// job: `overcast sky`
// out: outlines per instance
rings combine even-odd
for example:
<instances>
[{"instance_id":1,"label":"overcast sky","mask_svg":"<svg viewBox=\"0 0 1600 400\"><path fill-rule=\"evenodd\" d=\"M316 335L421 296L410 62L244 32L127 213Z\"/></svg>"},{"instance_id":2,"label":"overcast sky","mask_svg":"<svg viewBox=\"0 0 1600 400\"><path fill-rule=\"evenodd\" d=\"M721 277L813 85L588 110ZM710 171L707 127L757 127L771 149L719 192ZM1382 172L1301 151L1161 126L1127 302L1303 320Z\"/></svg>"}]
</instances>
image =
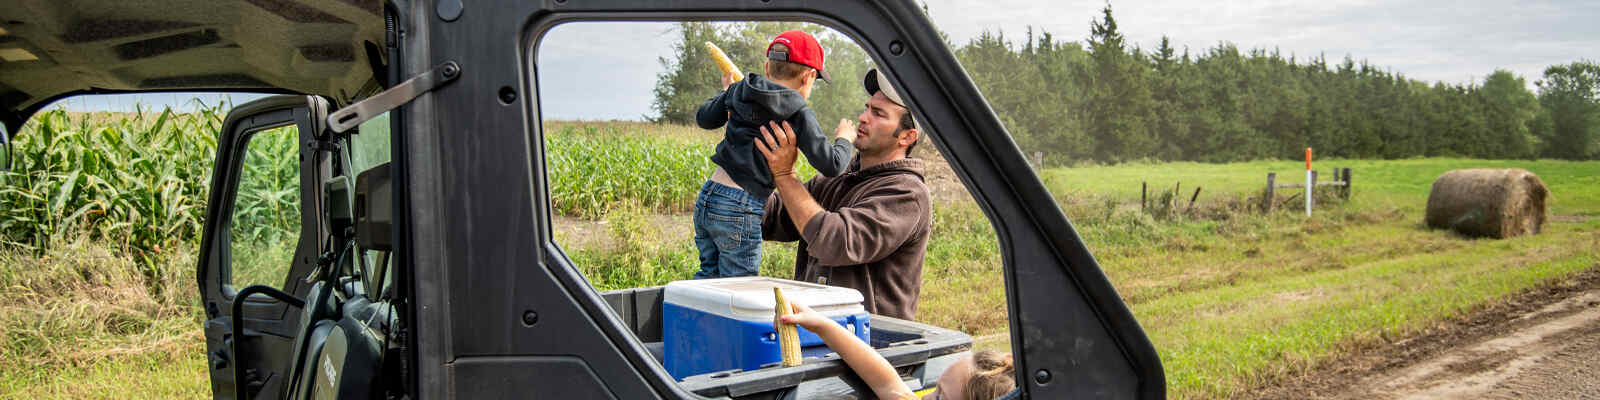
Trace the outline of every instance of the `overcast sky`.
<instances>
[{"instance_id":1,"label":"overcast sky","mask_svg":"<svg viewBox=\"0 0 1600 400\"><path fill-rule=\"evenodd\" d=\"M1525 77L1530 87L1546 66L1584 59L1600 59L1600 1L1407 1L1335 0L1296 1L1244 0L1201 2L1174 0L1119 1L1112 5L1121 30L1130 41L1146 50L1155 48L1163 34L1170 37L1174 46L1197 54L1225 40L1244 48L1274 48L1303 60L1323 53L1333 63L1348 55L1414 79L1455 83L1477 82L1499 67ZM544 41L538 59L541 76L540 99L548 119L640 119L650 114L651 88L662 69L657 59L670 55L670 44L676 37L672 23L591 23L560 26ZM1050 32L1060 39L1082 42L1105 2L1100 0L928 0L932 20L959 46L986 30L1003 30L1009 40L1023 42L1027 27ZM75 109L127 109L133 102L182 104L191 96L140 95L135 99L78 100Z\"/></svg>"}]
</instances>

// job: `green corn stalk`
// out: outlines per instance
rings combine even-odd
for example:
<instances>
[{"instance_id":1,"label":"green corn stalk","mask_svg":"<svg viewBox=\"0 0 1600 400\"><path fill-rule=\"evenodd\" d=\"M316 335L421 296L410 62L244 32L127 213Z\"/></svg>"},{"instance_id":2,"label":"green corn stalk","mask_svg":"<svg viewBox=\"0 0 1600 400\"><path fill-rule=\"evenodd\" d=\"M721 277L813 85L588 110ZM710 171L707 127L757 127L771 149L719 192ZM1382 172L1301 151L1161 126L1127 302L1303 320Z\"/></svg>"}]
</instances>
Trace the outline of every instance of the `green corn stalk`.
<instances>
[{"instance_id":1,"label":"green corn stalk","mask_svg":"<svg viewBox=\"0 0 1600 400\"><path fill-rule=\"evenodd\" d=\"M556 126L546 130L548 181L553 211L557 214L590 219L601 217L624 201L634 201L646 210L661 213L678 213L690 211L701 186L716 167L708 159L715 150L715 140L688 140L661 134L654 130L683 129L679 127L659 125L581 124ZM796 170L804 177L814 176L815 170L802 160ZM723 133L719 130L700 131L710 138L720 138Z\"/></svg>"},{"instance_id":2,"label":"green corn stalk","mask_svg":"<svg viewBox=\"0 0 1600 400\"><path fill-rule=\"evenodd\" d=\"M200 233L217 138L228 104L216 104L192 113L175 113L169 108L156 113L141 108L132 113L74 113L59 109L43 112L27 123L17 137L14 169L0 173L0 244L29 249L41 253L72 235L88 235L133 255L151 278L162 274L153 257L181 246L194 247Z\"/></svg>"}]
</instances>

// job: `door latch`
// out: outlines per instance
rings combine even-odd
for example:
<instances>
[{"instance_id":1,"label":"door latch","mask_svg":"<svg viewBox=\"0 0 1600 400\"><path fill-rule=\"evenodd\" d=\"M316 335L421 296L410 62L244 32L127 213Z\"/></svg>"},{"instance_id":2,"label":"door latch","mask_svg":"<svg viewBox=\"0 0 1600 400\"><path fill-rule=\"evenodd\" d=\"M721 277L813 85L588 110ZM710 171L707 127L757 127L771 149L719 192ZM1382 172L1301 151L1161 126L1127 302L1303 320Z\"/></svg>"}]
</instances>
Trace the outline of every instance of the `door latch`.
<instances>
[{"instance_id":1,"label":"door latch","mask_svg":"<svg viewBox=\"0 0 1600 400\"><path fill-rule=\"evenodd\" d=\"M460 66L455 61L447 61L422 74L411 78L377 94L332 113L328 117L328 123L334 132L342 133L376 116L404 105L422 94L455 80L462 72Z\"/></svg>"}]
</instances>

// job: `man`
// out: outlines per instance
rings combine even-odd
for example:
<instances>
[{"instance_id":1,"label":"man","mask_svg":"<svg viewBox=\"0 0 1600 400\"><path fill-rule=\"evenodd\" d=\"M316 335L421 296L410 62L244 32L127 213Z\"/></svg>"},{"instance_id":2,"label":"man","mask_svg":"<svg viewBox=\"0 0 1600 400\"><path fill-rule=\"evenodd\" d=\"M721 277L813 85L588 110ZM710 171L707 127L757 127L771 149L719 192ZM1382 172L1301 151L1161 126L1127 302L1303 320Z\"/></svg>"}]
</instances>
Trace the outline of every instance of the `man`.
<instances>
[{"instance_id":1,"label":"man","mask_svg":"<svg viewBox=\"0 0 1600 400\"><path fill-rule=\"evenodd\" d=\"M793 279L857 289L863 293L865 309L871 313L909 320L914 319L921 285L922 265L929 237L931 221L931 201L923 176L924 161L907 157L921 134L903 100L876 70L868 71L864 84L871 97L854 125L842 120L837 132L841 137L854 131L857 157L845 174L835 177L817 177L803 184L793 173L796 157L794 131L787 125L764 126L757 146L767 159L777 191L766 203L762 237L775 241L800 241Z\"/></svg>"}]
</instances>

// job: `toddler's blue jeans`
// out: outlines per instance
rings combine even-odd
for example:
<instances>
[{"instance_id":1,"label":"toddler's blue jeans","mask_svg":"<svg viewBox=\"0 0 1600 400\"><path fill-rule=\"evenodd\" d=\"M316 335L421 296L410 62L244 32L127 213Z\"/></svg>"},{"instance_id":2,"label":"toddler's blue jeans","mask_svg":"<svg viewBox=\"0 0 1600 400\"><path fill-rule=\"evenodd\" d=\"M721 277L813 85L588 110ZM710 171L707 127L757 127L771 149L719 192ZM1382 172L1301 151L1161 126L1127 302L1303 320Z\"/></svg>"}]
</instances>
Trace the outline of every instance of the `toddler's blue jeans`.
<instances>
[{"instance_id":1,"label":"toddler's blue jeans","mask_svg":"<svg viewBox=\"0 0 1600 400\"><path fill-rule=\"evenodd\" d=\"M758 275L760 265L762 234L761 224L764 216L764 199L758 199L744 191L708 180L703 186L696 200L693 219L696 245L699 251L700 270L694 275L694 279L750 276Z\"/></svg>"}]
</instances>

